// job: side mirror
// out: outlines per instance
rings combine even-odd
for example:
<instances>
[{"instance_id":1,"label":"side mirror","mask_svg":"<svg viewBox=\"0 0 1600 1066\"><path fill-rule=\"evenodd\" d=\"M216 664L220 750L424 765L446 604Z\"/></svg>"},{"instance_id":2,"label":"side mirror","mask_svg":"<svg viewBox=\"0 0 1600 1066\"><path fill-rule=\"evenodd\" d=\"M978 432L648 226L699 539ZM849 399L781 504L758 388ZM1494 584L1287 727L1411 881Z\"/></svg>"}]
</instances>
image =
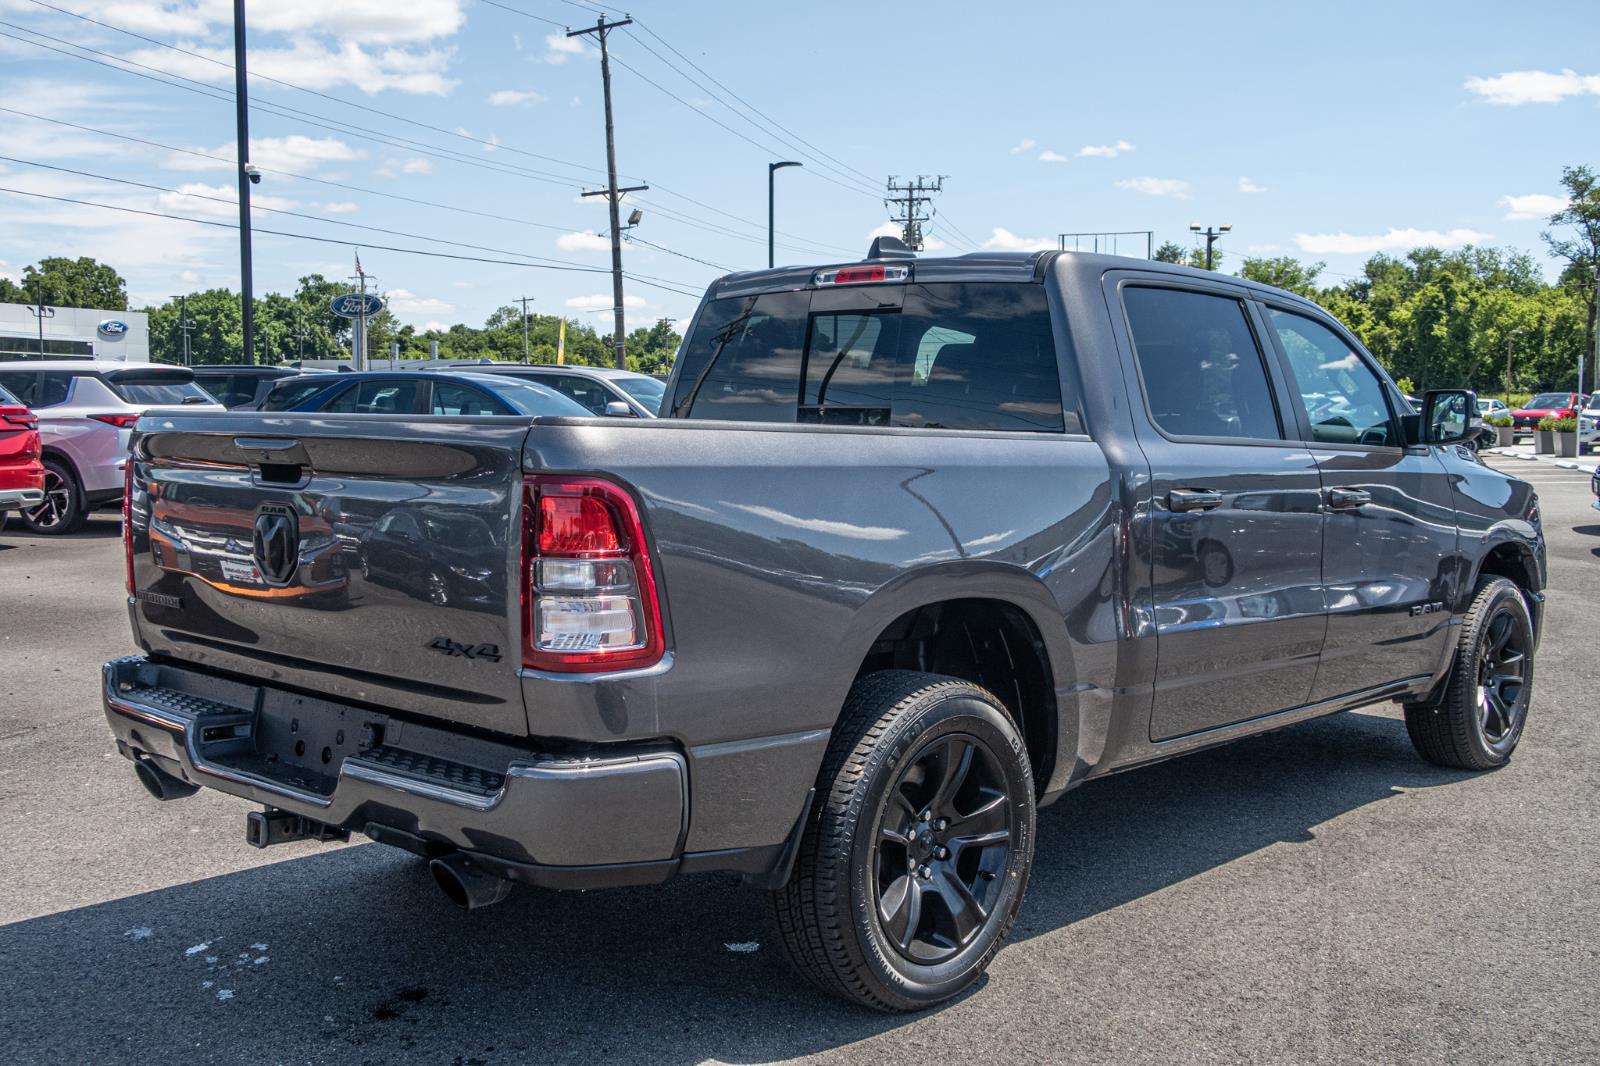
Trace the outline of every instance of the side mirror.
<instances>
[{"instance_id":1,"label":"side mirror","mask_svg":"<svg viewBox=\"0 0 1600 1066\"><path fill-rule=\"evenodd\" d=\"M1479 427L1474 424L1476 412L1476 394L1468 390L1440 389L1425 392L1420 427L1422 438L1419 443L1434 445L1449 445L1463 443L1476 436Z\"/></svg>"},{"instance_id":2,"label":"side mirror","mask_svg":"<svg viewBox=\"0 0 1600 1066\"><path fill-rule=\"evenodd\" d=\"M606 403L603 414L607 417L635 417L633 409L624 401L613 400Z\"/></svg>"}]
</instances>

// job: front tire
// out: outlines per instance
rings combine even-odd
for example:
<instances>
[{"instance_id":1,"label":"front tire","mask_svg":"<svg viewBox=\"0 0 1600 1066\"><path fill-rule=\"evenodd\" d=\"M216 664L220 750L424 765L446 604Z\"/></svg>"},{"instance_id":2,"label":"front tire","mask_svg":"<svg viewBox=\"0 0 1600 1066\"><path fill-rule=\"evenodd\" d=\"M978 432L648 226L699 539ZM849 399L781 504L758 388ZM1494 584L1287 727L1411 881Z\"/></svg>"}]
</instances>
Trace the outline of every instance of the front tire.
<instances>
[{"instance_id":1,"label":"front tire","mask_svg":"<svg viewBox=\"0 0 1600 1066\"><path fill-rule=\"evenodd\" d=\"M1034 783L1022 736L1000 702L983 688L955 678L908 671L883 671L860 678L852 689L819 774L817 808L807 823L790 881L769 895L770 910L785 951L800 973L823 991L883 1011L921 1010L955 996L977 980L1006 939L1022 901L1032 860L1035 828Z\"/></svg>"},{"instance_id":2,"label":"front tire","mask_svg":"<svg viewBox=\"0 0 1600 1066\"><path fill-rule=\"evenodd\" d=\"M1439 693L1429 701L1404 705L1406 726L1416 751L1427 761L1443 767L1479 771L1497 768L1509 760L1523 732L1532 691L1534 645L1532 620L1518 586L1503 577L1487 577L1481 581L1462 624L1450 673Z\"/></svg>"}]
</instances>

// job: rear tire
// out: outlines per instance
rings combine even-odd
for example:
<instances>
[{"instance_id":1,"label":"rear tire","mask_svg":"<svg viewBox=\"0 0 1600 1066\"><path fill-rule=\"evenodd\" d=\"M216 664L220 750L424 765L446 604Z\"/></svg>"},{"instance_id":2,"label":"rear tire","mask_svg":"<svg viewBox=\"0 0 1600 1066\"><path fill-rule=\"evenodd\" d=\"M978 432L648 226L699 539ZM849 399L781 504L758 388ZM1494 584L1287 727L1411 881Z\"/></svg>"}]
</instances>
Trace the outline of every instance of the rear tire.
<instances>
[{"instance_id":1,"label":"rear tire","mask_svg":"<svg viewBox=\"0 0 1600 1066\"><path fill-rule=\"evenodd\" d=\"M978 980L1007 937L1023 898L1032 858L1035 826L1034 783L1021 733L994 695L956 678L908 671L883 671L859 678L849 696L819 774L817 808L808 820L790 881L769 895L769 909L785 952L803 976L829 994L886 1012L920 1010L953 997Z\"/></svg>"},{"instance_id":2,"label":"rear tire","mask_svg":"<svg viewBox=\"0 0 1600 1066\"><path fill-rule=\"evenodd\" d=\"M22 512L23 523L31 532L44 535L61 535L74 533L82 528L88 517L82 488L71 468L59 460L47 458L44 462L45 502L36 508Z\"/></svg>"},{"instance_id":3,"label":"rear tire","mask_svg":"<svg viewBox=\"0 0 1600 1066\"><path fill-rule=\"evenodd\" d=\"M1509 760L1522 735L1532 691L1534 658L1532 620L1518 586L1502 576L1482 579L1462 624L1449 676L1433 700L1404 705L1407 729L1416 751L1426 760L1442 767L1479 771L1497 768Z\"/></svg>"}]
</instances>

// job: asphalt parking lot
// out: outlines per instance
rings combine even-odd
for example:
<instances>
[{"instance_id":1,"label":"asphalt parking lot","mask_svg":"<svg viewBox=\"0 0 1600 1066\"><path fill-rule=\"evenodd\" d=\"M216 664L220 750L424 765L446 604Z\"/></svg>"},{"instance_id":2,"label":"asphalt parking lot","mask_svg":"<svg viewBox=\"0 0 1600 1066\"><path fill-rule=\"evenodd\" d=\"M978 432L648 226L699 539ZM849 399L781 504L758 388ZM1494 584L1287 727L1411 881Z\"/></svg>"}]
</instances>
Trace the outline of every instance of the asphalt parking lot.
<instances>
[{"instance_id":1,"label":"asphalt parking lot","mask_svg":"<svg viewBox=\"0 0 1600 1066\"><path fill-rule=\"evenodd\" d=\"M417 858L374 845L292 845L256 852L242 841L245 804L213 793L157 805L115 754L97 699L97 665L129 650L117 518L108 514L67 539L0 534L0 824L8 855L0 882L0 1046L7 1061L185 1062L844 1061L1338 1061L1563 1062L1600 1060L1600 737L1596 730L1595 606L1600 600L1600 513L1591 509L1587 475L1532 461L1495 460L1539 487L1550 542L1551 588L1529 726L1512 765L1485 776L1435 769L1414 757L1394 708L1345 714L1088 785L1042 813L1034 879L1013 939L976 992L922 1017L880 1017L817 996L789 975L768 936L759 895L724 877L699 877L645 889L564 894L519 890L505 904L469 915L448 906Z\"/></svg>"}]
</instances>

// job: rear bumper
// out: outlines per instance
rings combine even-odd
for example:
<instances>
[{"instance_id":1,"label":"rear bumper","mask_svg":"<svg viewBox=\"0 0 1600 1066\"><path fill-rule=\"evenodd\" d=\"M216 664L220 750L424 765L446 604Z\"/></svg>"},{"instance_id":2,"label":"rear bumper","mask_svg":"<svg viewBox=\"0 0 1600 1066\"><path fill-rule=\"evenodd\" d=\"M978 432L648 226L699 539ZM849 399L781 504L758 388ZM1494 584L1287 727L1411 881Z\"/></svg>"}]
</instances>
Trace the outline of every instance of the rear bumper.
<instances>
[{"instance_id":1,"label":"rear bumper","mask_svg":"<svg viewBox=\"0 0 1600 1066\"><path fill-rule=\"evenodd\" d=\"M27 509L36 507L43 503L44 494L42 488L7 488L0 490L0 511Z\"/></svg>"},{"instance_id":2,"label":"rear bumper","mask_svg":"<svg viewBox=\"0 0 1600 1066\"><path fill-rule=\"evenodd\" d=\"M598 887L660 881L686 867L682 850L688 818L688 771L683 755L663 745L610 747L580 754L556 754L524 749L292 692L238 681L135 656L103 666L103 703L120 752L129 759L151 760L163 771L189 782L427 854L465 853L511 879L553 888Z\"/></svg>"}]
</instances>

